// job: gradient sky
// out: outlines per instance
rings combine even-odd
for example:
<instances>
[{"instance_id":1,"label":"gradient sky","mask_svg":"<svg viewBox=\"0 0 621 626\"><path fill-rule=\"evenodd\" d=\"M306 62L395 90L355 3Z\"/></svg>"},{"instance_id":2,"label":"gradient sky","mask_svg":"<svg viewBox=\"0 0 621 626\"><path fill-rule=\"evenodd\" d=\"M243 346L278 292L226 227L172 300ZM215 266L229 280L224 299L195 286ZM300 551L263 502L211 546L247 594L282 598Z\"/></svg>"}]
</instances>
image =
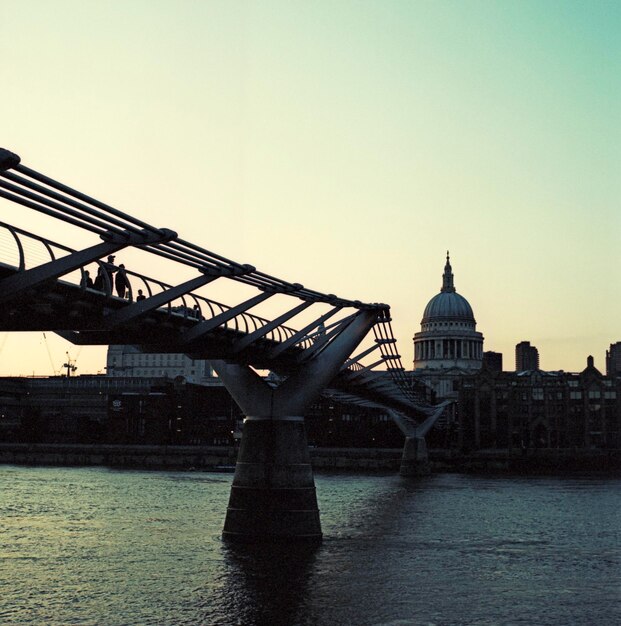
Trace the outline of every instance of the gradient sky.
<instances>
[{"instance_id":1,"label":"gradient sky","mask_svg":"<svg viewBox=\"0 0 621 626\"><path fill-rule=\"evenodd\" d=\"M412 342L427 301L439 291L446 250L450 250L457 291L471 302L486 349L504 353L505 370L514 368L514 344L527 339L539 348L542 369L582 370L590 353L603 371L605 348L621 338L621 2L466 1L458 2L389 1L235 2L135 0L100 2L93 0L0 0L0 145L20 154L24 163L149 222L177 230L182 237L274 275L347 298L389 303L404 365L411 368ZM104 369L105 349L78 348L50 335L1 333L0 374L51 374L63 364L67 349L83 375ZM0 220L36 228L39 218L0 199ZM52 224L45 233L75 247L79 243L56 237Z\"/></svg>"}]
</instances>

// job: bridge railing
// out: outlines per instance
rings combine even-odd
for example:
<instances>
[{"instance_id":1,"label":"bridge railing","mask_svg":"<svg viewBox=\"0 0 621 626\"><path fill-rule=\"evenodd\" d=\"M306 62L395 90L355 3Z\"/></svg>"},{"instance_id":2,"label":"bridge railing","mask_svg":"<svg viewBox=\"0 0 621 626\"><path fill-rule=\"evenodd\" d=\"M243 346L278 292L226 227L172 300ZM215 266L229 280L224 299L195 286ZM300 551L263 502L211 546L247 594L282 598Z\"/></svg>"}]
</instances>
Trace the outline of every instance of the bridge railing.
<instances>
[{"instance_id":1,"label":"bridge railing","mask_svg":"<svg viewBox=\"0 0 621 626\"><path fill-rule=\"evenodd\" d=\"M75 252L72 248L6 223L0 221L0 254L4 264L19 272L29 269ZM210 319L231 309L232 307L194 292L189 292L161 307L171 315L180 316L197 322ZM135 301L140 288L146 298L171 289L172 285L132 270L125 269L128 282L127 297L121 299L129 301ZM267 325L272 320L247 312L243 312L223 323L221 327L242 333L249 334ZM115 298L113 285L107 272L101 271L103 282L102 288L88 287L85 279L87 266L62 276L63 282L76 285L84 289ZM267 333L267 338L280 343L293 336L298 331L283 325L278 326ZM299 341L298 345L304 348L312 346L312 335ZM105 263L98 260L95 264L103 269Z\"/></svg>"},{"instance_id":2,"label":"bridge railing","mask_svg":"<svg viewBox=\"0 0 621 626\"><path fill-rule=\"evenodd\" d=\"M19 271L23 271L73 252L73 250L64 245L53 242L45 238L0 221L0 249L2 253L2 258L7 260L8 264L12 265Z\"/></svg>"}]
</instances>

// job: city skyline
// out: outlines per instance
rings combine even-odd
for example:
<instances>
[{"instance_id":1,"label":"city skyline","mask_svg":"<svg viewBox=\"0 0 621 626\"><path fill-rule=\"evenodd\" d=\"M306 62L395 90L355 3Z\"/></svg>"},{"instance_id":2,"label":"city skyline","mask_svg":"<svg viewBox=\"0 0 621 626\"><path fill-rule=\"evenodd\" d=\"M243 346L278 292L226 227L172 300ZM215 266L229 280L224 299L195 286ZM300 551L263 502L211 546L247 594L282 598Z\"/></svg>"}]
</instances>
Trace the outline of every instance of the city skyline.
<instances>
[{"instance_id":1,"label":"city skyline","mask_svg":"<svg viewBox=\"0 0 621 626\"><path fill-rule=\"evenodd\" d=\"M445 250L450 249L457 291L470 301L486 349L504 353L505 368L510 370L516 344L525 340L538 347L542 369L581 371L589 354L602 372L607 347L621 339L621 297L616 276L621 259L619 75L621 8L613 2L515 3L281 3L158 3L137 1L129 3L0 3L0 32L4 50L1 146L19 153L25 163L151 223L175 229L186 239L277 276L347 298L389 303L404 367L412 367L412 336L419 331L424 305L441 289ZM77 348L48 333L0 335L1 375L51 374L63 367L66 349L82 374L104 371L105 348ZM37 218L0 199L0 220L37 231Z\"/></svg>"}]
</instances>

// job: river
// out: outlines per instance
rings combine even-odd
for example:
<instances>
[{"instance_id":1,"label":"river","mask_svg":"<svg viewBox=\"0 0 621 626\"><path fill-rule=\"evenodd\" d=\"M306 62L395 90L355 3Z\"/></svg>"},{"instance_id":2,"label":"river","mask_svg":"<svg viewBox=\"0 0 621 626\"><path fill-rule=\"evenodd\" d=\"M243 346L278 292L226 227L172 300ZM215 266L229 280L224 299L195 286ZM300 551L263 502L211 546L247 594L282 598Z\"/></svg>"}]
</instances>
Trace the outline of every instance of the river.
<instances>
[{"instance_id":1,"label":"river","mask_svg":"<svg viewBox=\"0 0 621 626\"><path fill-rule=\"evenodd\" d=\"M600 477L532 478L441 474L414 480L392 475L316 474L316 483L325 541L318 547L233 546L220 539L232 475L202 472L119 471L110 469L0 466L0 624L123 626L128 625L283 626L534 625L621 624L621 479Z\"/></svg>"}]
</instances>

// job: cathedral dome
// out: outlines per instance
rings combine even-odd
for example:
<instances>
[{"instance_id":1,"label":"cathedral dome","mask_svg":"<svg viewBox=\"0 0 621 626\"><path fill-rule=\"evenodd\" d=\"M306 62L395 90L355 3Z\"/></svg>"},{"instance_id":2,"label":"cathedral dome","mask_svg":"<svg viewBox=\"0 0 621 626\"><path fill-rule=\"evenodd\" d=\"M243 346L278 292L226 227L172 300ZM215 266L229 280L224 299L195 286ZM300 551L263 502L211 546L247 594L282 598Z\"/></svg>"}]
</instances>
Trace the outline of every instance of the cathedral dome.
<instances>
[{"instance_id":1,"label":"cathedral dome","mask_svg":"<svg viewBox=\"0 0 621 626\"><path fill-rule=\"evenodd\" d=\"M414 334L414 370L429 371L474 371L480 369L483 355L483 335L476 331L476 323L471 306L465 298L455 291L452 269L448 252L447 253L441 291L430 300L424 311L420 331Z\"/></svg>"},{"instance_id":2,"label":"cathedral dome","mask_svg":"<svg viewBox=\"0 0 621 626\"><path fill-rule=\"evenodd\" d=\"M426 323L438 320L444 321L448 319L462 321L476 322L475 321L471 306L465 298L456 292L450 293L441 292L432 298L427 305L424 311L422 323Z\"/></svg>"},{"instance_id":3,"label":"cathedral dome","mask_svg":"<svg viewBox=\"0 0 621 626\"><path fill-rule=\"evenodd\" d=\"M475 319L471 306L465 298L456 292L453 282L453 276L448 253L443 276L443 285L440 293L436 295L430 300L425 309L423 314L422 325L435 321L447 321L451 320L475 323Z\"/></svg>"}]
</instances>

